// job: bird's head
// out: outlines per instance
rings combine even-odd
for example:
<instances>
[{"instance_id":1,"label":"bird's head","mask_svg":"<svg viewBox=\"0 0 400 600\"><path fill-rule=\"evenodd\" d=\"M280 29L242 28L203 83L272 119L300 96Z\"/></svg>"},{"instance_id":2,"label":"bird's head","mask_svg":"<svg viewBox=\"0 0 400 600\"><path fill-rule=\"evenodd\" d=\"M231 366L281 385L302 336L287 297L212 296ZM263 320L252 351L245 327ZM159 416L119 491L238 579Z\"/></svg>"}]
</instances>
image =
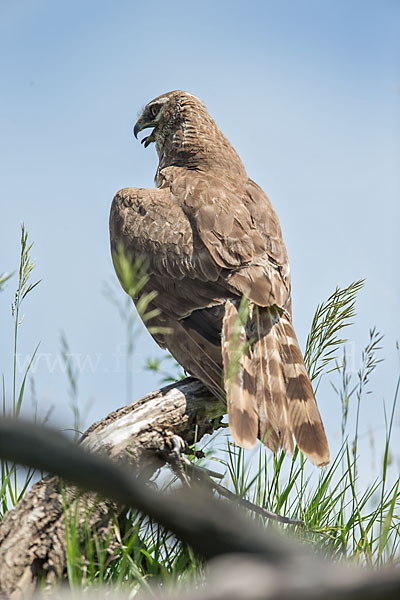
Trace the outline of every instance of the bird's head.
<instances>
[{"instance_id":1,"label":"bird's head","mask_svg":"<svg viewBox=\"0 0 400 600\"><path fill-rule=\"evenodd\" d=\"M177 90L163 94L152 100L145 106L134 127L133 133L137 139L138 133L147 128L154 128L149 136L143 137L141 142L146 147L153 142L163 142L167 135L173 131L181 120L183 107L184 109L185 100L191 99L196 101L200 104L203 104L196 98L186 92Z\"/></svg>"},{"instance_id":2,"label":"bird's head","mask_svg":"<svg viewBox=\"0 0 400 600\"><path fill-rule=\"evenodd\" d=\"M148 128L152 128L152 132L141 140L146 148L154 141L160 161L159 169L172 165L181 166L192 169L226 169L226 161L235 166L236 171L243 169L240 159L228 141L223 135L209 114L203 102L188 92L176 90L161 95L151 101L145 106L134 127L133 132L136 138L141 131Z\"/></svg>"}]
</instances>

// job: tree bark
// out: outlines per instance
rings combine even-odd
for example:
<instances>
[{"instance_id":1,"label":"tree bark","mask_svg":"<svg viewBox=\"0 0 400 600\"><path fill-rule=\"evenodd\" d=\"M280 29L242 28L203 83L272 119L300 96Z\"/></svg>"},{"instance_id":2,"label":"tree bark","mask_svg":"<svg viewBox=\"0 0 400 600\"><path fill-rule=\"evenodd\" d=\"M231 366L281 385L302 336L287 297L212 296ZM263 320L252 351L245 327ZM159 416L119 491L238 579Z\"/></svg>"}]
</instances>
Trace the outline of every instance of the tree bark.
<instances>
[{"instance_id":1,"label":"tree bark","mask_svg":"<svg viewBox=\"0 0 400 600\"><path fill-rule=\"evenodd\" d=\"M86 522L103 540L112 532L114 515L124 512L123 507L117 507L112 501L99 499L95 496L78 494L74 488L61 483L58 477L49 476L36 483L15 507L6 514L0 525L0 594L11 598L26 597L33 593L39 583L45 579L48 587L65 574L66 564L66 543L65 514L76 515L78 526ZM114 461L131 465L147 478L165 463L167 455L172 451L172 435L178 435L189 445L206 434L214 431L227 407L216 400L198 380L188 378L178 383L164 388L111 413L102 420L92 425L83 435L80 442L90 452L104 454ZM91 511L86 510L89 502ZM67 503L68 511L63 510Z\"/></svg>"}]
</instances>

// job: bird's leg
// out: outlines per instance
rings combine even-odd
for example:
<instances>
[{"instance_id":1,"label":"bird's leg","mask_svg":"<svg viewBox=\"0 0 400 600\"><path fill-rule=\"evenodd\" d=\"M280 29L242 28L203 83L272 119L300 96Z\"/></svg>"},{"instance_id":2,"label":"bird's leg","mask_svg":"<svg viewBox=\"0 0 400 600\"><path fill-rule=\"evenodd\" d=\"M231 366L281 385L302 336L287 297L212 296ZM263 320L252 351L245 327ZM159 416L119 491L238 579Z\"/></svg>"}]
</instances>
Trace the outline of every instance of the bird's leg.
<instances>
[{"instance_id":1,"label":"bird's leg","mask_svg":"<svg viewBox=\"0 0 400 600\"><path fill-rule=\"evenodd\" d=\"M168 463L170 464L171 468L175 474L179 479L185 487L191 487L185 471L184 462L184 458L182 454L186 448L186 443L179 435L173 434L169 439L169 443L170 449L167 458Z\"/></svg>"},{"instance_id":2,"label":"bird's leg","mask_svg":"<svg viewBox=\"0 0 400 600\"><path fill-rule=\"evenodd\" d=\"M224 475L218 472L202 467L196 466L184 455L189 453L197 458L204 458L204 452L191 449L189 450L186 443L180 436L173 434L169 439L168 445L170 449L166 458L175 474L185 486L190 486L186 471L190 473L192 479L196 479L198 481L202 481L204 476L208 478L213 477L219 479L223 479Z\"/></svg>"},{"instance_id":3,"label":"bird's leg","mask_svg":"<svg viewBox=\"0 0 400 600\"><path fill-rule=\"evenodd\" d=\"M268 510L253 503L245 499L240 498L235 494L220 484L212 480L212 478L223 479L224 475L206 468L195 465L183 454L187 449L187 445L180 436L173 434L170 438L170 444L171 448L167 460L171 466L172 470L185 486L191 486L187 474L193 479L202 484L211 491L215 491L220 495L266 518L286 524L296 525L301 527L305 525L302 520L291 519Z\"/></svg>"}]
</instances>

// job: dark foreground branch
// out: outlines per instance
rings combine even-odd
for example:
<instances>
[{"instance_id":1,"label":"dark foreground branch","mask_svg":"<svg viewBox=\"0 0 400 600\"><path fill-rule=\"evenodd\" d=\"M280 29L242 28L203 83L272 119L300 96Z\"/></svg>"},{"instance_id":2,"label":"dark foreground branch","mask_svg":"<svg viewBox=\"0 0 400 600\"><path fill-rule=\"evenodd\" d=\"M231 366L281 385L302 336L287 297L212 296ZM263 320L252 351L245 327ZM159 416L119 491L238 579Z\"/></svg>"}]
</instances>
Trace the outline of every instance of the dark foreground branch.
<instances>
[{"instance_id":1,"label":"dark foreground branch","mask_svg":"<svg viewBox=\"0 0 400 600\"><path fill-rule=\"evenodd\" d=\"M117 410L89 428L82 437L81 446L96 454L109 457L114 463L124 463L146 478L164 464L164 457L171 449L171 437L178 433L188 444L213 431L214 423L225 410L196 379L188 378L181 382L150 394L128 406ZM50 585L65 573L65 530L63 500L58 477L52 476L37 482L12 511L8 512L0 525L0 595L27 597L44 578ZM78 526L86 522L102 540L112 535L114 514L124 511L121 507L127 500L126 493L119 496L107 495L110 488L120 489L115 479L113 464L109 463L107 473L102 473L103 485L99 479L97 457L88 455L94 463L81 463L79 456L80 448L47 429L38 429L35 425L24 426L19 423L4 422L0 431L0 454L11 461L40 468L74 482L78 486L102 493L107 499L99 502L92 500L75 502L73 489L68 490L68 500L72 503L71 514L77 509ZM92 507L88 513L87 508L88 501Z\"/></svg>"}]
</instances>

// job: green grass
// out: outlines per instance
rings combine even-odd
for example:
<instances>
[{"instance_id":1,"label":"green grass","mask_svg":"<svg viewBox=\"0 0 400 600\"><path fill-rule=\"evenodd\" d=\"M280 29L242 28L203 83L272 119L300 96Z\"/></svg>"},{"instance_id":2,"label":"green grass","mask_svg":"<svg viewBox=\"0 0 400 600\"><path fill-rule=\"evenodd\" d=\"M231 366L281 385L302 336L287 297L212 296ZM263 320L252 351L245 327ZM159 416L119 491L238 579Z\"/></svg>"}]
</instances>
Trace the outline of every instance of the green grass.
<instances>
[{"instance_id":1,"label":"green grass","mask_svg":"<svg viewBox=\"0 0 400 600\"><path fill-rule=\"evenodd\" d=\"M115 517L113 531L107 540L100 540L98 534L87 525L77 528L77 507L71 515L67 502L65 508L65 515L67 538L67 567L68 581L71 587L85 589L93 585L98 586L112 584L116 586L129 585L130 589L154 590L155 583L172 588L183 581L197 584L204 580L202 560L195 556L190 548L181 544L171 533L163 529L143 515L136 513L130 513L123 518Z\"/></svg>"},{"instance_id":2,"label":"green grass","mask_svg":"<svg viewBox=\"0 0 400 600\"><path fill-rule=\"evenodd\" d=\"M262 527L280 527L336 561L346 558L356 563L375 566L400 563L400 503L399 478L391 467L394 418L399 390L399 379L394 391L390 409L386 413L386 428L374 455L383 457L371 484L360 478L359 427L364 397L369 391L370 379L380 362L379 353L382 336L372 328L362 354L360 370L354 374L349 370L343 333L355 317L355 299L363 284L360 280L343 289L338 289L317 308L307 341L305 359L317 393L323 378L334 378L332 384L337 397L337 409L341 419L341 446L326 469L318 470L307 462L297 448L291 458L281 452L274 456L260 444L251 454L234 445L225 429L210 438L199 442L194 449L203 451L206 458L192 460L198 464L224 473L222 484L238 496L266 509L303 522L302 526L273 524L246 508L249 518L258 521ZM128 586L131 591L144 589L151 593L155 582L164 588L180 586L184 580L198 586L205 580L203 561L171 534L143 515L132 511L120 518L115 517L112 535L105 541L87 523L82 527L77 526L77 508L71 509L64 493L64 511L67 547L67 578L71 587L84 589L94 585ZM11 407L6 404L6 382L3 375L3 413L20 414L31 362L19 381L16 366L21 304L38 283L30 284L33 267L27 235L23 228L17 289L12 316L15 321L13 345L14 366L10 389ZM20 499L29 487L33 474L1 461L0 507L2 516ZM156 377L179 379L181 372L171 360L149 361L148 366ZM146 278L139 264L137 278L132 280L123 258L119 257L120 276L129 292L145 285ZM126 322L127 333L136 332L133 318L112 298ZM166 475L155 482L164 487L178 484L172 475ZM77 391L73 384L75 377L72 369L69 377L71 398L78 407ZM0 292L10 283L9 276L0 276ZM152 297L147 295L141 306L145 315ZM69 347L64 337L64 353L67 361ZM134 347L128 344L128 358L132 358ZM75 415L76 429L79 415L78 411ZM355 419L348 419L351 412Z\"/></svg>"},{"instance_id":3,"label":"green grass","mask_svg":"<svg viewBox=\"0 0 400 600\"><path fill-rule=\"evenodd\" d=\"M18 375L17 363L19 332L24 319L21 315L21 309L26 298L40 282L31 283L31 277L35 264L30 255L33 243L28 244L28 235L22 223L21 229L20 256L17 287L11 307L11 312L14 323L14 328L12 361L13 365L11 391L12 403L10 408L7 404L6 399L7 388L4 373L2 377L2 413L4 417L10 414L15 418L20 415L28 375L39 346L38 343L33 351L29 362L21 378ZM1 459L0 463L1 475L0 498L0 511L2 516L13 506L18 502L30 485L34 473L32 469L21 469L17 466ZM5 284L14 274L0 276L0 292L4 290Z\"/></svg>"}]
</instances>

